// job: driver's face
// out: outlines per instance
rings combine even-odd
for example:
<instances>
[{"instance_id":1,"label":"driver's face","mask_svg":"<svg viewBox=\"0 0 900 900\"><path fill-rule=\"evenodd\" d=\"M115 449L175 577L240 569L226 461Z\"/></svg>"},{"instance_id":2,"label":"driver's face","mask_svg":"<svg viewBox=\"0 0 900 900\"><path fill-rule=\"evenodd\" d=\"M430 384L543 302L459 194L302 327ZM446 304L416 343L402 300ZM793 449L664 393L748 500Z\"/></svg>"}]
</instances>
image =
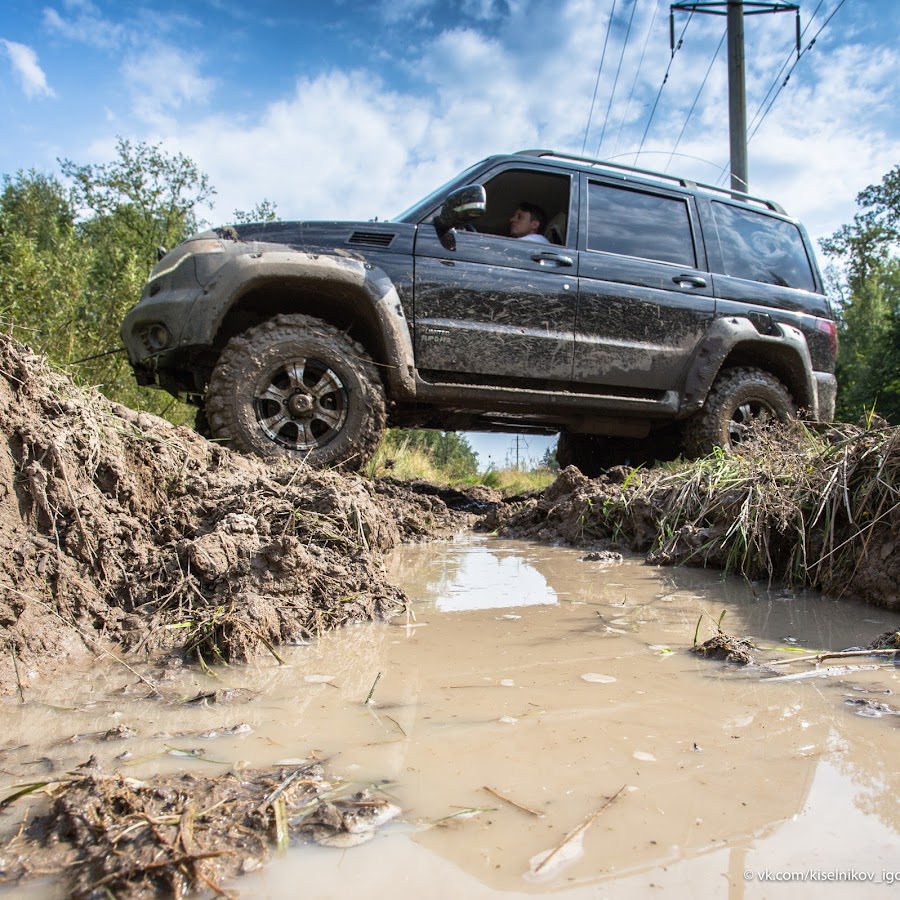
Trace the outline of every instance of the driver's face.
<instances>
[{"instance_id":1,"label":"driver's face","mask_svg":"<svg viewBox=\"0 0 900 900\"><path fill-rule=\"evenodd\" d=\"M510 219L510 235L517 238L525 236L529 234L535 233L539 226L539 222L533 218L531 214L521 209L517 209Z\"/></svg>"}]
</instances>

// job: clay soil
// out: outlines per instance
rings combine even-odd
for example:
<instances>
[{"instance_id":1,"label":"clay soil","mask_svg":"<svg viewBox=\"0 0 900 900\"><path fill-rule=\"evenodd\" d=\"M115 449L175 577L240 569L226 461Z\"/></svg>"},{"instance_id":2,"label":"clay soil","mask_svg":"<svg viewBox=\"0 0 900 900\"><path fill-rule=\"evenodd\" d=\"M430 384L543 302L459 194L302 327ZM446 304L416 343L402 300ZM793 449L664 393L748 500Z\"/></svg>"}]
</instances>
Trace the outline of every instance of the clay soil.
<instances>
[{"instance_id":1,"label":"clay soil","mask_svg":"<svg viewBox=\"0 0 900 900\"><path fill-rule=\"evenodd\" d=\"M471 527L606 550L617 546L652 554L658 562L727 563L728 534L742 500L726 494L694 516L680 519L660 541L660 524L682 500L667 476L615 470L592 482L570 467L544 493L505 500L485 487L463 491L313 470L304 465L242 457L158 418L113 404L97 393L79 389L39 357L15 342L0 337L0 431L7 451L0 456L0 694L25 703L29 686L78 657L115 652L125 663L163 652L203 666L222 660L244 661L354 621L383 617L403 611L408 600L386 577L381 555L399 542L427 539ZM350 813L384 810L385 800L375 797L345 798L344 808L316 800L328 787L321 769L240 774L214 781L162 779L148 785L96 770L88 759L83 770L55 785L50 811L30 824L4 849L0 877L12 881L29 872L57 870L75 863L70 889L76 896L155 896L211 887L263 856L290 816L303 828L333 836L364 829ZM821 575L855 588L880 605L898 605L900 518L895 505L878 509L852 568ZM767 532L769 559L779 560L794 527L789 517Z\"/></svg>"}]
</instances>

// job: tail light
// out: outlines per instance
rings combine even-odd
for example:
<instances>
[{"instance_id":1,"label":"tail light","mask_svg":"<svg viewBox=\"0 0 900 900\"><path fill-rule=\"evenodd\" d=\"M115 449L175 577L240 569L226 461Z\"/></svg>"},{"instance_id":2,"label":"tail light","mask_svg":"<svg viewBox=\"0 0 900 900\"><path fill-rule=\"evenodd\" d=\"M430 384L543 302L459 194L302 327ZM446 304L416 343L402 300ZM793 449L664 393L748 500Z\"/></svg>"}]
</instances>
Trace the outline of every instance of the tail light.
<instances>
[{"instance_id":1,"label":"tail light","mask_svg":"<svg viewBox=\"0 0 900 900\"><path fill-rule=\"evenodd\" d=\"M837 357L838 347L837 327L835 321L828 319L816 318L816 329L828 337L833 355Z\"/></svg>"}]
</instances>

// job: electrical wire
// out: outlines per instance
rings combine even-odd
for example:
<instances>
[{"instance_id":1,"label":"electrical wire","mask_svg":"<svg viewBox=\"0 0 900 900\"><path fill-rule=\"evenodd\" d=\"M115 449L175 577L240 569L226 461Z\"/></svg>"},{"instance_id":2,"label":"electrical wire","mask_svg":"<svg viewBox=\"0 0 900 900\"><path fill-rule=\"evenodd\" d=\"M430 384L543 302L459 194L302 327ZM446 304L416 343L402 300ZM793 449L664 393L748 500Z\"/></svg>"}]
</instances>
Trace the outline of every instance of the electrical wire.
<instances>
[{"instance_id":1,"label":"electrical wire","mask_svg":"<svg viewBox=\"0 0 900 900\"><path fill-rule=\"evenodd\" d=\"M672 160L673 159L693 113L698 103L703 90L710 74L727 36L727 27L721 38L704 77L701 83L696 96L685 120L684 124L672 150L668 161L663 171L667 172Z\"/></svg>"},{"instance_id":2,"label":"electrical wire","mask_svg":"<svg viewBox=\"0 0 900 900\"><path fill-rule=\"evenodd\" d=\"M681 49L685 34L694 14L692 10L677 43L670 53L670 60L649 116L646 127L641 140L638 151L635 155L635 163L639 157L648 133L660 99L662 91L668 79L673 60L677 51Z\"/></svg>"},{"instance_id":3,"label":"electrical wire","mask_svg":"<svg viewBox=\"0 0 900 900\"><path fill-rule=\"evenodd\" d=\"M647 32L635 75L630 91L628 99L618 133L613 151L613 159L617 152L623 129L629 112L635 89L643 64L644 59L649 40L652 33L661 0L656 0L656 5Z\"/></svg>"},{"instance_id":4,"label":"electrical wire","mask_svg":"<svg viewBox=\"0 0 900 900\"><path fill-rule=\"evenodd\" d=\"M782 76L790 63L795 51L792 49L787 56L779 71L763 99L760 103L747 129L753 129L757 119L765 106L769 98L780 82ZM812 15L801 32L798 43L802 43L803 38L807 31L811 25L823 4L825 0L820 0Z\"/></svg>"},{"instance_id":5,"label":"electrical wire","mask_svg":"<svg viewBox=\"0 0 900 900\"><path fill-rule=\"evenodd\" d=\"M602 145L614 98L631 30L637 5L637 0L633 0L632 9L625 35L623 42L622 49L611 92L598 147L596 157L600 158L600 149Z\"/></svg>"},{"instance_id":6,"label":"electrical wire","mask_svg":"<svg viewBox=\"0 0 900 900\"><path fill-rule=\"evenodd\" d=\"M612 28L615 12L616 0L613 0L612 12L611 11L597 75L583 142L581 153L584 154L598 89L606 53L609 38Z\"/></svg>"},{"instance_id":7,"label":"electrical wire","mask_svg":"<svg viewBox=\"0 0 900 900\"><path fill-rule=\"evenodd\" d=\"M814 45L818 37L829 23L834 16L844 4L847 0L841 0L816 33L810 42L801 52L796 60L790 68L785 77L753 131L747 138L748 144L759 129L781 92L783 88L787 85L792 73L803 57Z\"/></svg>"},{"instance_id":8,"label":"electrical wire","mask_svg":"<svg viewBox=\"0 0 900 900\"><path fill-rule=\"evenodd\" d=\"M829 24L831 20L847 0L839 0L837 5L828 16L807 46L803 48L769 103L764 113L757 123L752 132L747 138L748 145L759 129L783 89L787 84L793 71L802 59L814 46L819 36ZM716 181L717 185L725 182L730 165L726 163L721 169L720 177Z\"/></svg>"}]
</instances>

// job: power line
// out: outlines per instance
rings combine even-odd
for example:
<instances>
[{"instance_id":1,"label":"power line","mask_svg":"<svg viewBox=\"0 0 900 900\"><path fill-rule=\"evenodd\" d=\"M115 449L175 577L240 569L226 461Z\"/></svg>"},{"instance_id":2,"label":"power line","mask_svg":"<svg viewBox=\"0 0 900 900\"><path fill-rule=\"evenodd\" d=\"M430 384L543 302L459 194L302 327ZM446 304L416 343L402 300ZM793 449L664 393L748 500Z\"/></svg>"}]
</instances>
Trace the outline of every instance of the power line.
<instances>
[{"instance_id":1,"label":"power line","mask_svg":"<svg viewBox=\"0 0 900 900\"><path fill-rule=\"evenodd\" d=\"M652 33L661 0L656 0L656 5L648 28L635 75L630 91L628 99L617 136L613 154L617 152L623 128L627 118L634 92L643 64L644 59L649 40Z\"/></svg>"},{"instance_id":2,"label":"power line","mask_svg":"<svg viewBox=\"0 0 900 900\"><path fill-rule=\"evenodd\" d=\"M748 137L748 143L759 129L783 89L787 84L794 70L801 60L814 45L818 37L827 26L831 20L844 4L847 0L840 0L840 1L813 37L809 44L799 53L797 59L790 68L788 72L753 131Z\"/></svg>"},{"instance_id":3,"label":"power line","mask_svg":"<svg viewBox=\"0 0 900 900\"><path fill-rule=\"evenodd\" d=\"M608 122L615 93L631 30L637 4L637 0L633 0L632 9L623 43L622 49L618 66L616 72L603 126L596 156L600 158L600 151Z\"/></svg>"},{"instance_id":4,"label":"power line","mask_svg":"<svg viewBox=\"0 0 900 900\"><path fill-rule=\"evenodd\" d=\"M670 157L663 172L667 172L669 166L677 150L692 115L698 103L703 90L727 35L727 28L723 33L721 38L704 77L699 88L696 96L685 120L684 124L672 150Z\"/></svg>"},{"instance_id":5,"label":"power line","mask_svg":"<svg viewBox=\"0 0 900 900\"><path fill-rule=\"evenodd\" d=\"M784 72L796 51L792 48L762 101L760 103L748 127L753 128L757 119L773 91L776 89ZM820 0L815 10L806 25L801 32L797 44L799 45L823 4L825 0Z\"/></svg>"},{"instance_id":6,"label":"power line","mask_svg":"<svg viewBox=\"0 0 900 900\"><path fill-rule=\"evenodd\" d=\"M600 80L609 38L612 28L615 11L616 0L613 1L612 11L611 11L597 75L583 142L581 151L584 155L588 135Z\"/></svg>"},{"instance_id":7,"label":"power line","mask_svg":"<svg viewBox=\"0 0 900 900\"><path fill-rule=\"evenodd\" d=\"M651 125L663 89L668 79L673 60L677 51L681 49L686 31L690 23L693 16L692 10L677 43L671 50L670 59L661 84L655 100L644 132L637 152L635 156L635 161L639 157Z\"/></svg>"},{"instance_id":8,"label":"power line","mask_svg":"<svg viewBox=\"0 0 900 900\"><path fill-rule=\"evenodd\" d=\"M806 54L812 49L820 35L847 0L839 0L838 4L832 11L807 45L798 53L797 58L789 70L757 123L747 138L748 144L757 133L781 92L787 84L794 70ZM723 182L726 176L728 167L726 163L722 168L716 184ZM822 4L820 3L812 17L817 13Z\"/></svg>"}]
</instances>

